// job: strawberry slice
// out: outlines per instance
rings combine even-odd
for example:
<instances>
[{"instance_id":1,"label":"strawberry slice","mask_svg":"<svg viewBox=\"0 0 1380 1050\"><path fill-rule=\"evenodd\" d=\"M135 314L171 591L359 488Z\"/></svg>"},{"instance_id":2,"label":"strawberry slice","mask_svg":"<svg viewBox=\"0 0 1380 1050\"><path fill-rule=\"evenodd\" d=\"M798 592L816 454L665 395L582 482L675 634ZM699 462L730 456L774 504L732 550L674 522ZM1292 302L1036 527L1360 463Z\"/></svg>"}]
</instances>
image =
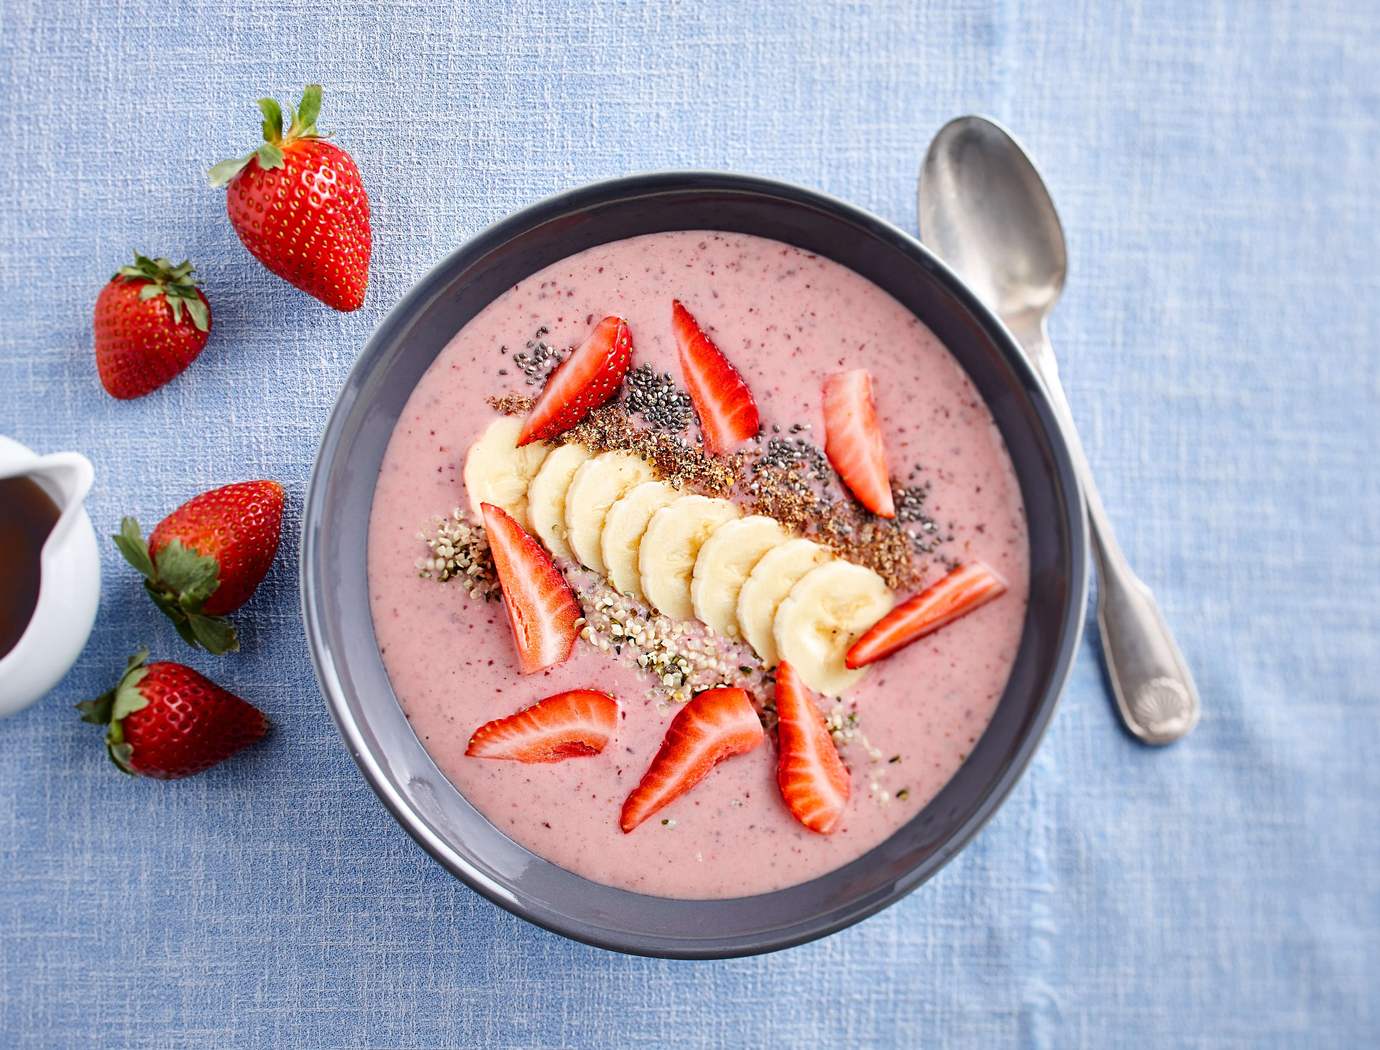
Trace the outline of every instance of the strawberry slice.
<instances>
[{"instance_id":1,"label":"strawberry slice","mask_svg":"<svg viewBox=\"0 0 1380 1050\"><path fill-rule=\"evenodd\" d=\"M613 736L618 720L618 706L615 700L605 693L589 690L573 690L550 696L517 713L485 723L476 730L470 740L466 754L471 757L513 760L526 763L549 763L599 754Z\"/></svg>"},{"instance_id":2,"label":"strawberry slice","mask_svg":"<svg viewBox=\"0 0 1380 1050\"><path fill-rule=\"evenodd\" d=\"M778 665L776 680L776 704L779 719L777 781L783 799L795 818L807 828L820 834L828 834L836 828L850 797L850 777L809 692L790 665L784 661Z\"/></svg>"},{"instance_id":3,"label":"strawberry slice","mask_svg":"<svg viewBox=\"0 0 1380 1050\"><path fill-rule=\"evenodd\" d=\"M1007 588L1005 581L981 561L975 561L956 568L940 580L898 606L860 637L846 654L845 663L848 668L859 668L887 656L943 627L1001 595Z\"/></svg>"},{"instance_id":4,"label":"strawberry slice","mask_svg":"<svg viewBox=\"0 0 1380 1050\"><path fill-rule=\"evenodd\" d=\"M757 406L745 381L715 345L704 333L690 312L677 300L673 300L673 327L681 369L702 430L706 451L724 455L755 435L761 427Z\"/></svg>"},{"instance_id":5,"label":"strawberry slice","mask_svg":"<svg viewBox=\"0 0 1380 1050\"><path fill-rule=\"evenodd\" d=\"M823 391L827 457L844 482L863 506L879 516L894 519L895 511L885 450L877 416L871 375L864 368L831 375L824 383Z\"/></svg>"},{"instance_id":6,"label":"strawberry slice","mask_svg":"<svg viewBox=\"0 0 1380 1050\"><path fill-rule=\"evenodd\" d=\"M580 607L566 580L545 551L509 514L493 504L481 503L485 527L518 656L520 673L530 674L562 662L568 657L575 643Z\"/></svg>"},{"instance_id":7,"label":"strawberry slice","mask_svg":"<svg viewBox=\"0 0 1380 1050\"><path fill-rule=\"evenodd\" d=\"M672 720L660 749L639 784L627 798L622 808L620 823L623 832L628 833L665 806L692 789L723 759L753 750L765 738L761 723L746 691L736 687L720 687L698 693Z\"/></svg>"},{"instance_id":8,"label":"strawberry slice","mask_svg":"<svg viewBox=\"0 0 1380 1050\"><path fill-rule=\"evenodd\" d=\"M608 401L616 394L631 363L633 340L627 324L621 317L610 315L599 322L583 344L549 376L541 394L532 408L517 441L519 447L535 441L550 439L575 426L593 410Z\"/></svg>"}]
</instances>

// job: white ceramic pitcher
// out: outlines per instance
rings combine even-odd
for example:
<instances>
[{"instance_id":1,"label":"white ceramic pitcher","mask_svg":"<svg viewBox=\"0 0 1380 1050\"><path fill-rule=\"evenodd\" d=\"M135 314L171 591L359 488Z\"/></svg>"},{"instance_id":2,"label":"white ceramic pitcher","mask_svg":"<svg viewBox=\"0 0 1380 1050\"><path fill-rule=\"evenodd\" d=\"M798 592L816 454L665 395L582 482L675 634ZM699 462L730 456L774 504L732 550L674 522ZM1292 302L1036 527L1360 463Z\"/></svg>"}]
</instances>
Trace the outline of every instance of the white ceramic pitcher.
<instances>
[{"instance_id":1,"label":"white ceramic pitcher","mask_svg":"<svg viewBox=\"0 0 1380 1050\"><path fill-rule=\"evenodd\" d=\"M85 646L94 622L100 595L100 563L95 532L82 503L93 482L93 468L86 456L70 451L41 456L16 441L0 435L0 479L24 475L40 486L55 502L61 514L42 547L40 591L33 615L16 645L0 661L0 717L12 714L42 697L62 678Z\"/></svg>"}]
</instances>

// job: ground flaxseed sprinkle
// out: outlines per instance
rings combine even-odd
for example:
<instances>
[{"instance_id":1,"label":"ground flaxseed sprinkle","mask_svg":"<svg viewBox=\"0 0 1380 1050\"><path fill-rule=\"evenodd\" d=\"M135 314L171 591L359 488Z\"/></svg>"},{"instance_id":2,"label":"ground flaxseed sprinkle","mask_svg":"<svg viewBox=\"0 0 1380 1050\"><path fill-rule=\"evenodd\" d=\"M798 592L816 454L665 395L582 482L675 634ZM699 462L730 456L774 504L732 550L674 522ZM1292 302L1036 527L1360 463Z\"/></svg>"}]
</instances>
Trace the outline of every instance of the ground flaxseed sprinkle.
<instances>
[{"instance_id":1,"label":"ground flaxseed sprinkle","mask_svg":"<svg viewBox=\"0 0 1380 1050\"><path fill-rule=\"evenodd\" d=\"M720 458L691 445L681 437L639 425L622 404L612 403L596 408L582 422L552 440L554 444L578 443L594 454L610 451L629 451L646 461L663 481L711 496L725 497L740 489L753 512L774 518L785 527L828 546L842 558L875 570L892 590L902 590L915 583L918 573L913 554L932 552L940 539L936 525L924 516L915 517L926 493L922 485L903 491L908 521L876 518L848 498L830 498L819 491L835 477L822 451L804 439L770 438L764 449ZM490 406L505 414L523 414L531 409L532 399L511 393L489 399Z\"/></svg>"},{"instance_id":2,"label":"ground flaxseed sprinkle","mask_svg":"<svg viewBox=\"0 0 1380 1050\"><path fill-rule=\"evenodd\" d=\"M836 477L823 451L807 440L773 437L750 465L746 491L754 511L770 516L804 535L830 547L842 558L875 570L892 589L902 589L914 581L916 574L911 548L920 549L913 534L901 527L900 516L894 521L869 515L848 497L834 498L826 494ZM914 511L925 494L917 485L917 493L908 496L907 511Z\"/></svg>"},{"instance_id":3,"label":"ground flaxseed sprinkle","mask_svg":"<svg viewBox=\"0 0 1380 1050\"><path fill-rule=\"evenodd\" d=\"M560 443L576 442L596 454L614 450L631 452L646 461L661 479L677 488L686 487L706 495L723 497L729 495L739 480L742 465L738 456L717 457L692 446L680 437L638 426L620 405L608 404L594 410L580 423L555 440Z\"/></svg>"},{"instance_id":4,"label":"ground flaxseed sprinkle","mask_svg":"<svg viewBox=\"0 0 1380 1050\"><path fill-rule=\"evenodd\" d=\"M761 459L753 463L747 492L753 511L772 517L803 535L829 547L841 557L875 570L892 590L904 589L916 579L911 537L896 522L868 515L848 499L830 499L820 494L813 483L814 469L779 465L779 459L770 459L764 466Z\"/></svg>"},{"instance_id":5,"label":"ground flaxseed sprinkle","mask_svg":"<svg viewBox=\"0 0 1380 1050\"><path fill-rule=\"evenodd\" d=\"M892 590L904 590L916 581L918 571L914 562L911 537L894 521L863 516L847 504L833 503L820 522L818 538L843 558L870 568L877 572Z\"/></svg>"},{"instance_id":6,"label":"ground flaxseed sprinkle","mask_svg":"<svg viewBox=\"0 0 1380 1050\"><path fill-rule=\"evenodd\" d=\"M502 415L523 415L530 411L534 403L533 398L513 393L508 393L500 396L490 396L486 399L488 404Z\"/></svg>"}]
</instances>

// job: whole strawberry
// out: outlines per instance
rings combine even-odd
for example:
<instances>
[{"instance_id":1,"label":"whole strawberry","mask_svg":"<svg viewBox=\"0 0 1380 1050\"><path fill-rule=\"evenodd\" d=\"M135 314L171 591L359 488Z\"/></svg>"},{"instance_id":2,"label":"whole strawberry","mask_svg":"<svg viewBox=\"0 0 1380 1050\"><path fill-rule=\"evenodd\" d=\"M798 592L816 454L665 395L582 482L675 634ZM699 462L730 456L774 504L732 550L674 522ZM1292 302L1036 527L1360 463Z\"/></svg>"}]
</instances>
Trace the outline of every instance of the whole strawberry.
<instances>
[{"instance_id":1,"label":"whole strawberry","mask_svg":"<svg viewBox=\"0 0 1380 1050\"><path fill-rule=\"evenodd\" d=\"M354 311L364 303L371 247L370 206L357 167L348 152L324 140L315 126L321 103L321 86L307 85L295 115L289 106L287 131L278 102L260 98L264 143L246 156L217 164L209 173L212 186L227 186L227 209L232 226L247 249L272 272L338 311Z\"/></svg>"},{"instance_id":2,"label":"whole strawberry","mask_svg":"<svg viewBox=\"0 0 1380 1050\"><path fill-rule=\"evenodd\" d=\"M171 618L184 640L219 655L239 648L234 628L222 616L244 605L267 573L278 547L284 499L284 488L275 481L259 480L227 485L196 496L176 509L156 527L145 544L137 519L122 518L120 533L111 538L126 559L144 575L146 588L156 605Z\"/></svg>"},{"instance_id":3,"label":"whole strawberry","mask_svg":"<svg viewBox=\"0 0 1380 1050\"><path fill-rule=\"evenodd\" d=\"M194 775L222 761L267 735L269 720L257 708L209 681L196 671L181 664L162 661L147 663L148 650L140 650L129 660L125 673L115 688L98 699L77 704L85 722L108 725L106 740L110 757L124 772L161 779L175 779Z\"/></svg>"},{"instance_id":4,"label":"whole strawberry","mask_svg":"<svg viewBox=\"0 0 1380 1050\"><path fill-rule=\"evenodd\" d=\"M211 323L209 303L198 288L192 264L185 260L175 267L167 258L150 259L136 252L133 265L120 268L100 292L94 307L94 340L96 363L103 387L115 398L129 399L145 395L176 377L199 355L208 340Z\"/></svg>"}]
</instances>

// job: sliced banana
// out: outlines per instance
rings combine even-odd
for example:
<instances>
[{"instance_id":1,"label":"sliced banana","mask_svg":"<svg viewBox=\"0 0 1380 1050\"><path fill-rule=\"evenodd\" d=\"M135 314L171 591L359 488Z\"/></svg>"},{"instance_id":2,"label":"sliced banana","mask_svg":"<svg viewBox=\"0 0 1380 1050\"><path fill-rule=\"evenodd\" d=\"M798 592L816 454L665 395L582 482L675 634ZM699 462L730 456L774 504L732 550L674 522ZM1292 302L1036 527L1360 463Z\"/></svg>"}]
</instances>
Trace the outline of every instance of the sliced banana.
<instances>
[{"instance_id":1,"label":"sliced banana","mask_svg":"<svg viewBox=\"0 0 1380 1050\"><path fill-rule=\"evenodd\" d=\"M691 619L694 615L691 593L692 574L701 546L716 528L739 515L737 508L731 501L697 495L685 495L657 511L651 518L639 548L639 572L642 589L649 602L661 613L674 619Z\"/></svg>"},{"instance_id":2,"label":"sliced banana","mask_svg":"<svg viewBox=\"0 0 1380 1050\"><path fill-rule=\"evenodd\" d=\"M600 544L606 575L613 586L621 593L640 600L644 598L639 573L639 549L652 515L679 499L683 494L665 482L647 481L634 486L610 506L604 520Z\"/></svg>"},{"instance_id":3,"label":"sliced banana","mask_svg":"<svg viewBox=\"0 0 1380 1050\"><path fill-rule=\"evenodd\" d=\"M867 669L849 670L843 660L854 641L892 608L894 597L880 576L868 568L837 559L812 569L797 581L778 608L772 629L780 659L789 662L809 688L826 695L838 696L857 683Z\"/></svg>"},{"instance_id":4,"label":"sliced banana","mask_svg":"<svg viewBox=\"0 0 1380 1050\"><path fill-rule=\"evenodd\" d=\"M714 530L701 547L692 573L691 598L695 615L714 630L728 637L737 638L741 633L736 610L740 589L755 565L766 553L791 539L789 533L774 519L759 514L726 522Z\"/></svg>"},{"instance_id":5,"label":"sliced banana","mask_svg":"<svg viewBox=\"0 0 1380 1050\"><path fill-rule=\"evenodd\" d=\"M532 480L527 493L527 514L532 530L552 554L571 559L575 556L566 539L565 507L567 490L578 468L592 457L580 444L566 444L551 451Z\"/></svg>"},{"instance_id":6,"label":"sliced banana","mask_svg":"<svg viewBox=\"0 0 1380 1050\"><path fill-rule=\"evenodd\" d=\"M773 634L773 625L778 607L794 585L811 570L832 560L833 554L822 545L806 539L796 537L765 553L752 569L738 593L736 616L742 634L768 667L776 666L779 658Z\"/></svg>"},{"instance_id":7,"label":"sliced banana","mask_svg":"<svg viewBox=\"0 0 1380 1050\"><path fill-rule=\"evenodd\" d=\"M655 476L650 466L638 456L622 451L612 451L598 455L582 464L575 473L566 492L565 511L568 544L579 561L587 567L602 574L607 573L601 550L601 538L605 517L611 505L637 484L652 480Z\"/></svg>"},{"instance_id":8,"label":"sliced banana","mask_svg":"<svg viewBox=\"0 0 1380 1050\"><path fill-rule=\"evenodd\" d=\"M527 514L529 485L551 450L551 445L539 441L518 449L516 442L523 425L522 419L514 416L504 416L494 420L471 446L466 456L463 472L463 479L471 510L478 520L482 520L480 504L485 502L500 506L524 528L529 526Z\"/></svg>"}]
</instances>

